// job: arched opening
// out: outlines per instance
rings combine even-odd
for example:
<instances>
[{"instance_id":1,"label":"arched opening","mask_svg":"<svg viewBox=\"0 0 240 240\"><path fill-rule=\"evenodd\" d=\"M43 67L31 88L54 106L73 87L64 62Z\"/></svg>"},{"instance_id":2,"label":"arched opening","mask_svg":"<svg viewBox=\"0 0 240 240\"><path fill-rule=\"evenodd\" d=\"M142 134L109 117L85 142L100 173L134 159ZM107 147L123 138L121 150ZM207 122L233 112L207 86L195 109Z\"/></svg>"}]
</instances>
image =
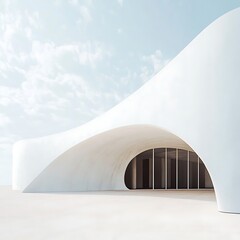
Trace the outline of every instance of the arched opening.
<instances>
[{"instance_id":1,"label":"arched opening","mask_svg":"<svg viewBox=\"0 0 240 240\"><path fill-rule=\"evenodd\" d=\"M202 160L198 156L195 152L190 151L182 149L170 148L155 148L142 152L132 159L127 168L125 174L125 185L130 189L213 189L213 185L209 174Z\"/></svg>"}]
</instances>

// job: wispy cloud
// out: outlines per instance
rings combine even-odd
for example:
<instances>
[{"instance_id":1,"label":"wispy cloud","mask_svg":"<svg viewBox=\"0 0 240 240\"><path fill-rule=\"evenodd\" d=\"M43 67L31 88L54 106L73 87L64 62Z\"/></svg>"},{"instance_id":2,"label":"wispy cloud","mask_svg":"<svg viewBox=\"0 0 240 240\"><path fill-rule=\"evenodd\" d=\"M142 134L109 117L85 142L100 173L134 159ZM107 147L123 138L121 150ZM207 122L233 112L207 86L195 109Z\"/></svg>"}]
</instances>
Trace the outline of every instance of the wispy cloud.
<instances>
[{"instance_id":1,"label":"wispy cloud","mask_svg":"<svg viewBox=\"0 0 240 240\"><path fill-rule=\"evenodd\" d=\"M89 8L86 6L81 6L80 5L79 10L84 21L85 22L87 23L91 21L92 20L92 16L91 16Z\"/></svg>"},{"instance_id":2,"label":"wispy cloud","mask_svg":"<svg viewBox=\"0 0 240 240\"><path fill-rule=\"evenodd\" d=\"M109 57L109 51L99 44L91 43L90 42L82 44L81 43L56 46L54 43L45 43L33 42L29 58L32 60L32 64L23 72L24 78L19 88L13 88L5 86L0 86L0 103L4 106L14 103L20 105L26 114L40 116L44 115L47 111L56 111L66 109L71 106L71 102L82 100L87 97L93 97L92 93L94 89L90 90L88 82L80 74L79 69L81 65L87 68L95 68L97 63L101 61L106 57Z\"/></svg>"},{"instance_id":3,"label":"wispy cloud","mask_svg":"<svg viewBox=\"0 0 240 240\"><path fill-rule=\"evenodd\" d=\"M141 73L140 75L143 81L147 81L148 80L154 75L160 71L169 61L169 59L164 58L164 57L161 51L160 50L156 50L154 53L146 56L142 56L141 59L144 64L141 69Z\"/></svg>"},{"instance_id":4,"label":"wispy cloud","mask_svg":"<svg viewBox=\"0 0 240 240\"><path fill-rule=\"evenodd\" d=\"M77 21L78 23L82 23L86 24L92 21L92 18L91 9L93 5L92 6L92 1L88 0L84 1L73 0L69 0L70 5L71 5L80 13L80 17Z\"/></svg>"},{"instance_id":5,"label":"wispy cloud","mask_svg":"<svg viewBox=\"0 0 240 240\"><path fill-rule=\"evenodd\" d=\"M3 127L11 123L11 121L9 117L7 115L0 113L0 127Z\"/></svg>"},{"instance_id":6,"label":"wispy cloud","mask_svg":"<svg viewBox=\"0 0 240 240\"><path fill-rule=\"evenodd\" d=\"M122 5L123 7L123 0L117 0L117 1L121 7Z\"/></svg>"}]
</instances>

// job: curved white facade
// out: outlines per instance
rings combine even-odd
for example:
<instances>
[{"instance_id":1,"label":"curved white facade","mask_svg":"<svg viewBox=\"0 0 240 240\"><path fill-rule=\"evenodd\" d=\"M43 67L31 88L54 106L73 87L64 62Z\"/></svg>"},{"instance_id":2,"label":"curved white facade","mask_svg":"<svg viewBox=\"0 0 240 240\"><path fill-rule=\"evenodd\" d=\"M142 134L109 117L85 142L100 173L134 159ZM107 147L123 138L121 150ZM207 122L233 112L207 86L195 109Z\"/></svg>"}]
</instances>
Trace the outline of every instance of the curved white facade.
<instances>
[{"instance_id":1,"label":"curved white facade","mask_svg":"<svg viewBox=\"0 0 240 240\"><path fill-rule=\"evenodd\" d=\"M53 191L77 191L127 189L124 183L124 174L127 166L133 157L144 150L156 147L171 147L189 150L193 149L204 162L212 178L220 211L240 213L240 163L239 159L240 153L240 49L240 8L226 14L214 22L203 31L177 56L162 70L141 88L122 102L106 113L84 125L66 132L41 138L20 141L14 145L13 156L13 188L22 190L26 192Z\"/></svg>"}]
</instances>

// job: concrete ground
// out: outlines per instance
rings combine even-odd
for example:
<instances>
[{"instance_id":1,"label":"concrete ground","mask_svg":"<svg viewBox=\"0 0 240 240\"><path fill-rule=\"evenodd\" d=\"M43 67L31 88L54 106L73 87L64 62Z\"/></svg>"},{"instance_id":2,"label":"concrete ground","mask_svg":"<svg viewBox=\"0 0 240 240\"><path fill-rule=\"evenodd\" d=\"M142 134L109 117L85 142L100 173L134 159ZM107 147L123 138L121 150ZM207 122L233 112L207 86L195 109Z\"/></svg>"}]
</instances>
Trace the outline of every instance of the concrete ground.
<instances>
[{"instance_id":1,"label":"concrete ground","mask_svg":"<svg viewBox=\"0 0 240 240\"><path fill-rule=\"evenodd\" d=\"M102 239L106 240L111 239L136 239L141 240L162 239L166 240L171 239L177 240L181 239L202 240L240 239L240 215L236 214L226 214L218 212L214 192L212 191L166 191L156 190L114 191L79 193L22 193L17 191L13 191L8 187L0 187L0 239L6 240L11 239L29 239L33 240L38 239L65 239L69 240L74 239Z\"/></svg>"}]
</instances>

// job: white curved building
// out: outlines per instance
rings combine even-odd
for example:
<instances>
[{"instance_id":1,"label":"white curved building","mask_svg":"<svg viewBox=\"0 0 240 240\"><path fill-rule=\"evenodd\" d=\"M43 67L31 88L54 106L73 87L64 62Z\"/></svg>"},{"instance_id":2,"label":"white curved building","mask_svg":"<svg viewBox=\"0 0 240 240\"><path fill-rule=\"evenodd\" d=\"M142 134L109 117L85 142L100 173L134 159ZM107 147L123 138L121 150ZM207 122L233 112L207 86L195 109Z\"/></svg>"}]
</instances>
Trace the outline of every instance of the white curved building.
<instances>
[{"instance_id":1,"label":"white curved building","mask_svg":"<svg viewBox=\"0 0 240 240\"><path fill-rule=\"evenodd\" d=\"M130 188L138 188L138 181L146 181L140 188L169 188L174 188L174 185L169 186L169 181L176 181L175 188L179 188L182 182L184 188L191 188L191 179L195 178L193 185L199 189L202 181L209 181L202 187L211 187L211 180L214 185L219 211L240 213L240 149L240 9L236 9L219 18L204 30L163 69L142 87L115 107L97 118L77 128L59 134L17 142L14 146L13 155L13 189L19 189L25 192L74 191L107 190L124 190ZM136 166L136 159L129 166L129 171L125 174L128 164L139 154L152 148L149 156L141 158L149 161L141 164L142 168L147 168L148 173ZM202 159L211 177L205 171L206 175L201 175ZM198 164L191 167L191 155L193 151L197 154L192 159ZM171 155L174 162L172 169L167 159ZM182 163L180 154L185 155L186 161ZM185 171L185 175L179 170L180 164ZM164 153L161 158L157 155L158 151ZM156 170L157 165L164 170ZM156 174L166 174L161 178ZM185 181L179 176L184 175ZM140 177L139 170L144 176ZM175 151L173 157L171 151ZM175 177L169 178L170 174Z\"/></svg>"}]
</instances>

